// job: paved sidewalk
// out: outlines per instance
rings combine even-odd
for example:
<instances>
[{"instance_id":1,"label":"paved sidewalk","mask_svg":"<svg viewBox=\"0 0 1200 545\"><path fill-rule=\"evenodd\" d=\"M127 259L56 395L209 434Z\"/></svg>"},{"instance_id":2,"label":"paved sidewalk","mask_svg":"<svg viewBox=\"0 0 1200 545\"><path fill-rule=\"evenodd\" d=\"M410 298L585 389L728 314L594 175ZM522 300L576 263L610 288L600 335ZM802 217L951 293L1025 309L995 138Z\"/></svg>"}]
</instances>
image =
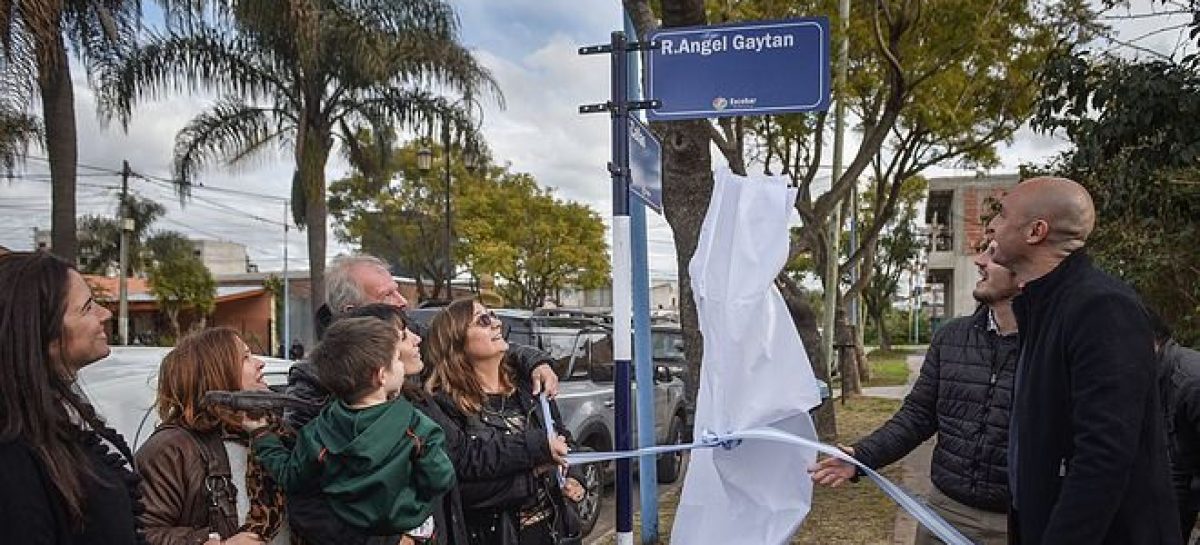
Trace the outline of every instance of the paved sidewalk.
<instances>
[{"instance_id":1,"label":"paved sidewalk","mask_svg":"<svg viewBox=\"0 0 1200 545\"><path fill-rule=\"evenodd\" d=\"M903 478L899 485L910 494L923 498L931 492L932 486L929 471L933 447L935 439L931 438L897 463L902 469ZM908 383L902 386L870 387L862 389L864 396L898 399L903 399L911 389L917 377L924 358L924 353L907 356L906 362L909 369ZM893 535L893 545L910 545L914 542L918 523L903 510L897 512Z\"/></svg>"}]
</instances>

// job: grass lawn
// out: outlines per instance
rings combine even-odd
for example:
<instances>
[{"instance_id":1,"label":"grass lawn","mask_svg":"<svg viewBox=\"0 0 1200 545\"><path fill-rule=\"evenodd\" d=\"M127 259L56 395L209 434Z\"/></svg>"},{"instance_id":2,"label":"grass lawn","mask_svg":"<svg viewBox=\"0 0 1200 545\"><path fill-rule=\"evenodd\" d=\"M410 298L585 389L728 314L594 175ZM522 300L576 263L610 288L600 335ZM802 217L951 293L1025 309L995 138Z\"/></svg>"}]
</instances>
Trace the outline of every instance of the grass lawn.
<instances>
[{"instance_id":1,"label":"grass lawn","mask_svg":"<svg viewBox=\"0 0 1200 545\"><path fill-rule=\"evenodd\" d=\"M885 351L877 349L868 353L867 358L872 370L872 380L863 382L862 387L896 386L906 384L909 375L906 359L910 355L923 353L927 349L923 346L914 346L912 347L895 347L891 350ZM840 392L841 383L840 376L834 378L832 386L835 392Z\"/></svg>"},{"instance_id":2,"label":"grass lawn","mask_svg":"<svg viewBox=\"0 0 1200 545\"><path fill-rule=\"evenodd\" d=\"M921 353L925 349L911 348L894 348L888 351L875 350L868 354L867 359L870 365L872 373L872 380L863 386L885 386L902 385L907 382L909 372L906 361L907 357L911 355Z\"/></svg>"},{"instance_id":3,"label":"grass lawn","mask_svg":"<svg viewBox=\"0 0 1200 545\"><path fill-rule=\"evenodd\" d=\"M855 484L848 484L836 489L819 487L814 490L813 507L792 543L806 545L841 545L886 544L891 542L897 506L893 503L868 480ZM899 408L901 401L872 398L856 398L846 406L838 404L836 408L840 443L850 443L874 430ZM679 493L669 493L660 498L660 521L661 543L668 543ZM882 473L894 481L900 481L903 470L897 464ZM637 541L640 521L635 513L634 536ZM615 543L614 537L607 543Z\"/></svg>"}]
</instances>

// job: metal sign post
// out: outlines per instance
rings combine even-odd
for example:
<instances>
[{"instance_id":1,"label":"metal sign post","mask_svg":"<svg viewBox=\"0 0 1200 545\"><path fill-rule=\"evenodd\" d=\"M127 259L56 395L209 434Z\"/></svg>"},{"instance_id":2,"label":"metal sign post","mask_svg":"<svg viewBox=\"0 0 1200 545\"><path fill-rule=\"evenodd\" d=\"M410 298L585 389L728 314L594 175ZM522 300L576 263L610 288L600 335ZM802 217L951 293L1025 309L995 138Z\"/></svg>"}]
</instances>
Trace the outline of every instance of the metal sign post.
<instances>
[{"instance_id":1,"label":"metal sign post","mask_svg":"<svg viewBox=\"0 0 1200 545\"><path fill-rule=\"evenodd\" d=\"M657 101L629 101L627 64L628 52L651 48L655 43L628 42L624 32L613 31L608 45L591 46L580 48L580 55L611 54L611 98L607 103L581 106L580 113L609 112L611 121L612 155L608 168L612 180L613 202L613 242L612 246L614 377L615 425L615 450L632 450L631 417L631 382L632 336L631 326L632 294L629 200L629 111L657 106ZM625 459L616 461L617 545L632 545L632 505L631 496L632 474L630 460Z\"/></svg>"}]
</instances>

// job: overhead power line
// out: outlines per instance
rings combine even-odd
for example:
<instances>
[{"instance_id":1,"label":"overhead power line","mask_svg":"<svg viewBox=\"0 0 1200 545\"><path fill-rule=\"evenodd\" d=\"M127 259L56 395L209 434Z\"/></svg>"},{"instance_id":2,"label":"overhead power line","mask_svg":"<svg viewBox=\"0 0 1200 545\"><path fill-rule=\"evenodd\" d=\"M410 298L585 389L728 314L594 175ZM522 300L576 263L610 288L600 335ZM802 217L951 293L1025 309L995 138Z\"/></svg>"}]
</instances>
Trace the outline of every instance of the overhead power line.
<instances>
[{"instance_id":1,"label":"overhead power line","mask_svg":"<svg viewBox=\"0 0 1200 545\"><path fill-rule=\"evenodd\" d=\"M190 188L262 199L282 202L290 200L290 198L242 190L233 189L199 183L189 184ZM77 176L99 176L108 175L119 177L122 173L121 168L103 167L85 163L77 162L76 167L95 171L95 174L77 174ZM151 179L178 186L179 180L168 177L140 173L135 170L132 175L146 179ZM25 158L48 163L50 158L34 155L30 155Z\"/></svg>"}]
</instances>

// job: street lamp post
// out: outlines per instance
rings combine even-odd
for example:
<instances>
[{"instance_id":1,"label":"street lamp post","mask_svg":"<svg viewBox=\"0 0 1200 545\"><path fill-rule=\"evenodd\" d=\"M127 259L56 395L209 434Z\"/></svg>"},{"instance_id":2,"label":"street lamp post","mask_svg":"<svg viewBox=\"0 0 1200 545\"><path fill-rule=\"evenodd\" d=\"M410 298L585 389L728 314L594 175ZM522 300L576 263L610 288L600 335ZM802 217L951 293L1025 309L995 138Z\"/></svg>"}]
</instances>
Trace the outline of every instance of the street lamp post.
<instances>
[{"instance_id":1,"label":"street lamp post","mask_svg":"<svg viewBox=\"0 0 1200 545\"><path fill-rule=\"evenodd\" d=\"M451 143L449 125L443 123L443 149L445 166L444 173L444 202L445 230L444 251L446 262L445 279L446 299L453 299L452 288L452 280L454 276L451 195L451 159L450 155ZM433 151L427 147L423 147L416 152L417 166L422 173L427 173L432 169ZM470 172L474 172L478 166L478 155L471 145L462 151L462 160L465 168Z\"/></svg>"},{"instance_id":2,"label":"street lamp post","mask_svg":"<svg viewBox=\"0 0 1200 545\"><path fill-rule=\"evenodd\" d=\"M442 129L445 170L445 199L444 203L445 231L445 240L444 253L446 262L445 277L446 296L447 301L453 300L452 287L452 281L454 270L452 254L451 211L451 173L450 150L450 132L448 123L443 122Z\"/></svg>"}]
</instances>

